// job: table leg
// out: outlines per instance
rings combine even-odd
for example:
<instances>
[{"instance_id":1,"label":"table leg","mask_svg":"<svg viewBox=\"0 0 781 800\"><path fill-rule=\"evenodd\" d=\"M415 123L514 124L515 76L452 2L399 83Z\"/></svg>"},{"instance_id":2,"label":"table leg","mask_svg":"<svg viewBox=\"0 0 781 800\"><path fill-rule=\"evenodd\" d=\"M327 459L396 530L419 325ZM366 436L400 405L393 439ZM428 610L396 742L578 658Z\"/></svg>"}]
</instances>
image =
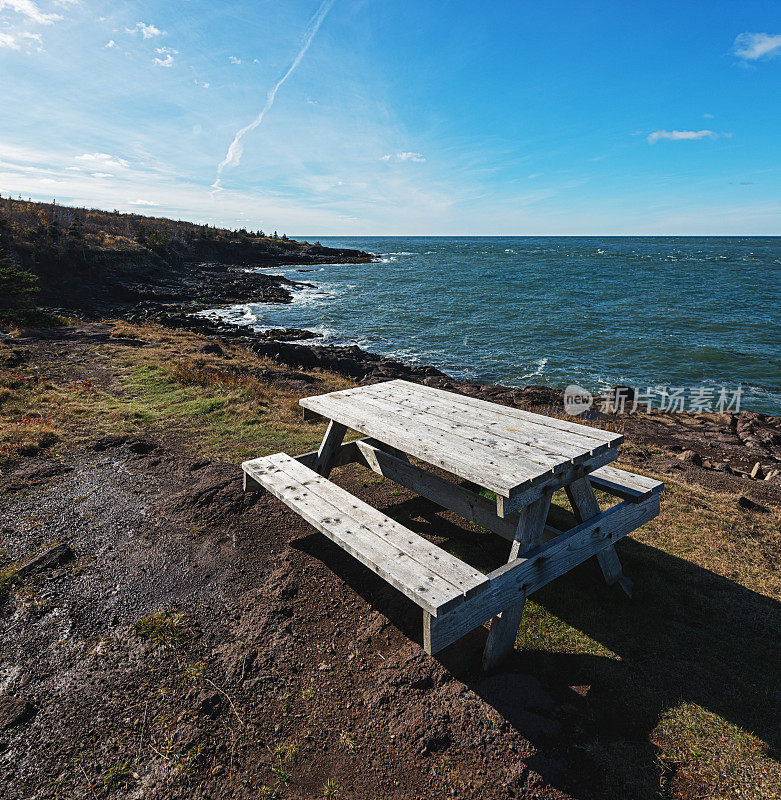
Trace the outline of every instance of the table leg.
<instances>
[{"instance_id":1,"label":"table leg","mask_svg":"<svg viewBox=\"0 0 781 800\"><path fill-rule=\"evenodd\" d=\"M505 610L493 619L483 654L483 667L487 672L499 663L513 650L525 603L525 597L518 603ZM551 494L548 493L538 500L523 508L519 513L519 518L508 561L513 561L526 551L540 542L551 503Z\"/></svg>"},{"instance_id":2,"label":"table leg","mask_svg":"<svg viewBox=\"0 0 781 800\"><path fill-rule=\"evenodd\" d=\"M329 424L319 449L313 466L313 470L324 477L328 477L331 471L336 454L341 445L347 430L346 426L342 424L332 420Z\"/></svg>"},{"instance_id":3,"label":"table leg","mask_svg":"<svg viewBox=\"0 0 781 800\"><path fill-rule=\"evenodd\" d=\"M582 478L564 487L578 522L586 520L600 513L600 508L592 487L587 478ZM610 585L618 584L627 595L631 598L633 582L623 574L621 563L613 545L611 545L597 553L597 559L606 582Z\"/></svg>"}]
</instances>

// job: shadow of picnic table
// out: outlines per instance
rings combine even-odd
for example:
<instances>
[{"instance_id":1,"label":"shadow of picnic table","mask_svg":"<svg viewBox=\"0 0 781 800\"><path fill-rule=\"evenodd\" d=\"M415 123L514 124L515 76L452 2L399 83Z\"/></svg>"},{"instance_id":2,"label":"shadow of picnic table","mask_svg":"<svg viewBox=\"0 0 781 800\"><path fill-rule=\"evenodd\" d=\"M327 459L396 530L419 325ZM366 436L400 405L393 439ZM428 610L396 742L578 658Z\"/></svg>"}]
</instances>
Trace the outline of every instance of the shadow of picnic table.
<instances>
[{"instance_id":1,"label":"shadow of picnic table","mask_svg":"<svg viewBox=\"0 0 781 800\"><path fill-rule=\"evenodd\" d=\"M499 670L500 675L533 675L558 700L558 738L528 722L525 682L498 681L480 670L480 657L487 630L479 628L436 656L444 666L492 706L523 735L547 754L529 764L548 782L577 797L649 797L658 794L661 766L651 736L665 712L687 703L695 704L754 734L767 743L771 757L778 758L781 746L779 687L781 628L781 604L715 573L663 551L628 538L616 545L626 573L636 582L631 602L617 588L606 586L593 558L532 595L515 651ZM319 558L412 640L421 641L420 610L336 547L318 537L301 547ZM476 539L474 532L448 522L418 499L392 504L382 510L421 534L428 535L479 568L490 570L504 561L507 544L490 535ZM572 647L545 646L546 624L534 626L534 613L551 615L571 629Z\"/></svg>"}]
</instances>

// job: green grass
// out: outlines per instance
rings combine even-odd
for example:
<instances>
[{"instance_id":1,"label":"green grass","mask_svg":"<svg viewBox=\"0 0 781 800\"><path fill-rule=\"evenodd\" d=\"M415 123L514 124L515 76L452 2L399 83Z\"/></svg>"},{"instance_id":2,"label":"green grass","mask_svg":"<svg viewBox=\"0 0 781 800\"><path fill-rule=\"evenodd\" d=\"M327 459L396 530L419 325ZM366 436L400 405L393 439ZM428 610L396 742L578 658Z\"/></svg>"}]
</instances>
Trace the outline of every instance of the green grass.
<instances>
[{"instance_id":1,"label":"green grass","mask_svg":"<svg viewBox=\"0 0 781 800\"><path fill-rule=\"evenodd\" d=\"M161 610L137 621L134 626L135 630L139 637L151 644L152 648L172 649L181 646L187 638L189 633L182 614Z\"/></svg>"},{"instance_id":2,"label":"green grass","mask_svg":"<svg viewBox=\"0 0 781 800\"><path fill-rule=\"evenodd\" d=\"M118 761L108 769L101 774L105 794L109 794L116 789L127 788L134 785L135 781L129 761Z\"/></svg>"},{"instance_id":3,"label":"green grass","mask_svg":"<svg viewBox=\"0 0 781 800\"><path fill-rule=\"evenodd\" d=\"M18 584L19 580L17 567L14 565L11 565L0 568L0 604L3 603L13 587Z\"/></svg>"}]
</instances>

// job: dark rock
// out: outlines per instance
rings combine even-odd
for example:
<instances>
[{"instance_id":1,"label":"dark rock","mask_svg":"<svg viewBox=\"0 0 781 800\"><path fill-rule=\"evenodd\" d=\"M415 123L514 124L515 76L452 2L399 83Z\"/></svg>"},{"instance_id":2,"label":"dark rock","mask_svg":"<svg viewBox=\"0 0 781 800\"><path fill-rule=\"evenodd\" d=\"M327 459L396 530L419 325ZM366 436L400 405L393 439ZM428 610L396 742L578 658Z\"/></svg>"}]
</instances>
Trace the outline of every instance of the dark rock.
<instances>
[{"instance_id":1,"label":"dark rock","mask_svg":"<svg viewBox=\"0 0 781 800\"><path fill-rule=\"evenodd\" d=\"M626 413L632 410L635 398L635 393L632 387L617 385L610 389L604 396L604 402L605 410L617 413Z\"/></svg>"},{"instance_id":2,"label":"dark rock","mask_svg":"<svg viewBox=\"0 0 781 800\"><path fill-rule=\"evenodd\" d=\"M18 449L18 454L25 457L33 457L39 454L41 450L39 446L35 444L29 444L23 446Z\"/></svg>"},{"instance_id":3,"label":"dark rock","mask_svg":"<svg viewBox=\"0 0 781 800\"><path fill-rule=\"evenodd\" d=\"M37 573L46 569L61 565L73 559L74 553L68 544L64 543L60 543L38 554L18 569L18 573L19 577L24 578Z\"/></svg>"},{"instance_id":4,"label":"dark rock","mask_svg":"<svg viewBox=\"0 0 781 800\"><path fill-rule=\"evenodd\" d=\"M200 352L206 354L222 355L224 351L217 343L212 343L207 344L200 348Z\"/></svg>"},{"instance_id":5,"label":"dark rock","mask_svg":"<svg viewBox=\"0 0 781 800\"><path fill-rule=\"evenodd\" d=\"M217 693L204 692L196 699L196 707L199 713L212 718L216 717L222 709L223 703L221 696Z\"/></svg>"},{"instance_id":6,"label":"dark rock","mask_svg":"<svg viewBox=\"0 0 781 800\"><path fill-rule=\"evenodd\" d=\"M141 455L145 455L150 453L157 449L158 445L156 442L150 439L142 438L131 442L128 447L131 452Z\"/></svg>"},{"instance_id":7,"label":"dark rock","mask_svg":"<svg viewBox=\"0 0 781 800\"><path fill-rule=\"evenodd\" d=\"M702 465L702 459L698 453L692 450L685 450L677 456L678 460L687 463L697 466Z\"/></svg>"},{"instance_id":8,"label":"dark rock","mask_svg":"<svg viewBox=\"0 0 781 800\"><path fill-rule=\"evenodd\" d=\"M60 437L52 432L46 432L40 437L38 444L39 449L46 449L56 444L60 441Z\"/></svg>"},{"instance_id":9,"label":"dark rock","mask_svg":"<svg viewBox=\"0 0 781 800\"><path fill-rule=\"evenodd\" d=\"M128 436L116 435L109 435L96 440L92 445L93 450L100 452L121 446L128 440Z\"/></svg>"},{"instance_id":10,"label":"dark rock","mask_svg":"<svg viewBox=\"0 0 781 800\"><path fill-rule=\"evenodd\" d=\"M10 695L0 695L0 730L4 730L31 720L37 712L36 708L29 702Z\"/></svg>"},{"instance_id":11,"label":"dark rock","mask_svg":"<svg viewBox=\"0 0 781 800\"><path fill-rule=\"evenodd\" d=\"M741 508L747 510L766 512L767 508L757 503L749 498L745 496L741 495L737 501L737 505Z\"/></svg>"}]
</instances>

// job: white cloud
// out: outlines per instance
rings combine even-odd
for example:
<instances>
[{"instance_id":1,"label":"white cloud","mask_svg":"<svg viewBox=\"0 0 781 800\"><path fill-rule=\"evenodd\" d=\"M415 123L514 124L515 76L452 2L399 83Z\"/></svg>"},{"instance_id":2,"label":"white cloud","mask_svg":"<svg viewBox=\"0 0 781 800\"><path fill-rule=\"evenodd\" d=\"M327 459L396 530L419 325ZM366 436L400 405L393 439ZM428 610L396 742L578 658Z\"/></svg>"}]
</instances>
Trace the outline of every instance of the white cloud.
<instances>
[{"instance_id":1,"label":"white cloud","mask_svg":"<svg viewBox=\"0 0 781 800\"><path fill-rule=\"evenodd\" d=\"M199 79L194 79L194 84L203 88L207 89L211 86L209 82L201 81L197 80Z\"/></svg>"},{"instance_id":2,"label":"white cloud","mask_svg":"<svg viewBox=\"0 0 781 800\"><path fill-rule=\"evenodd\" d=\"M764 33L750 33L746 32L737 36L733 45L733 53L740 58L747 60L754 61L765 58L772 58L781 54L781 34L771 35Z\"/></svg>"},{"instance_id":3,"label":"white cloud","mask_svg":"<svg viewBox=\"0 0 781 800\"><path fill-rule=\"evenodd\" d=\"M127 161L123 159L115 157L109 154L96 152L97 153L86 153L76 157L76 161L82 161L87 168L107 169L110 168L126 168L129 166Z\"/></svg>"},{"instance_id":4,"label":"white cloud","mask_svg":"<svg viewBox=\"0 0 781 800\"><path fill-rule=\"evenodd\" d=\"M128 205L137 206L154 207L159 205L158 203L153 201L142 199L138 199L134 200L127 200Z\"/></svg>"},{"instance_id":5,"label":"white cloud","mask_svg":"<svg viewBox=\"0 0 781 800\"><path fill-rule=\"evenodd\" d=\"M113 173L101 172L94 172L90 173L92 177L101 178L107 178L114 177Z\"/></svg>"},{"instance_id":6,"label":"white cloud","mask_svg":"<svg viewBox=\"0 0 781 800\"><path fill-rule=\"evenodd\" d=\"M163 34L165 32L150 24L146 24L142 22L138 22L134 28L126 28L125 31L130 34L141 33L144 39L149 39Z\"/></svg>"},{"instance_id":7,"label":"white cloud","mask_svg":"<svg viewBox=\"0 0 781 800\"><path fill-rule=\"evenodd\" d=\"M44 13L33 0L0 0L0 10L9 9L18 13L26 17L31 21L40 24L51 24L56 21L62 19L62 15L56 14Z\"/></svg>"},{"instance_id":8,"label":"white cloud","mask_svg":"<svg viewBox=\"0 0 781 800\"><path fill-rule=\"evenodd\" d=\"M380 160L388 162L394 159L398 161L404 161L423 162L427 159L421 154L416 152L410 152L400 152L394 155L390 154L383 155Z\"/></svg>"},{"instance_id":9,"label":"white cloud","mask_svg":"<svg viewBox=\"0 0 781 800\"><path fill-rule=\"evenodd\" d=\"M105 46L105 48L116 48L117 45L113 39L111 39Z\"/></svg>"},{"instance_id":10,"label":"white cloud","mask_svg":"<svg viewBox=\"0 0 781 800\"><path fill-rule=\"evenodd\" d=\"M36 50L42 50L42 39L41 35L27 32L17 33L19 34L0 32L0 47L4 47L15 50L20 50L24 45L28 45L34 42L37 44Z\"/></svg>"},{"instance_id":11,"label":"white cloud","mask_svg":"<svg viewBox=\"0 0 781 800\"><path fill-rule=\"evenodd\" d=\"M19 44L17 40L13 35L0 31L0 47L18 50L19 48Z\"/></svg>"},{"instance_id":12,"label":"white cloud","mask_svg":"<svg viewBox=\"0 0 781 800\"><path fill-rule=\"evenodd\" d=\"M172 67L174 63L174 55L177 55L179 51L168 47L161 47L156 49L156 52L163 58L155 57L154 62L157 66L164 67Z\"/></svg>"},{"instance_id":13,"label":"white cloud","mask_svg":"<svg viewBox=\"0 0 781 800\"><path fill-rule=\"evenodd\" d=\"M697 131L687 130L676 130L670 131L662 129L653 132L647 136L647 140L651 145L661 140L670 140L674 141L689 140L696 140L706 138L717 138L718 134L712 131L706 129Z\"/></svg>"},{"instance_id":14,"label":"white cloud","mask_svg":"<svg viewBox=\"0 0 781 800\"><path fill-rule=\"evenodd\" d=\"M238 57L230 55L228 59L231 64L240 64L243 62Z\"/></svg>"}]
</instances>

